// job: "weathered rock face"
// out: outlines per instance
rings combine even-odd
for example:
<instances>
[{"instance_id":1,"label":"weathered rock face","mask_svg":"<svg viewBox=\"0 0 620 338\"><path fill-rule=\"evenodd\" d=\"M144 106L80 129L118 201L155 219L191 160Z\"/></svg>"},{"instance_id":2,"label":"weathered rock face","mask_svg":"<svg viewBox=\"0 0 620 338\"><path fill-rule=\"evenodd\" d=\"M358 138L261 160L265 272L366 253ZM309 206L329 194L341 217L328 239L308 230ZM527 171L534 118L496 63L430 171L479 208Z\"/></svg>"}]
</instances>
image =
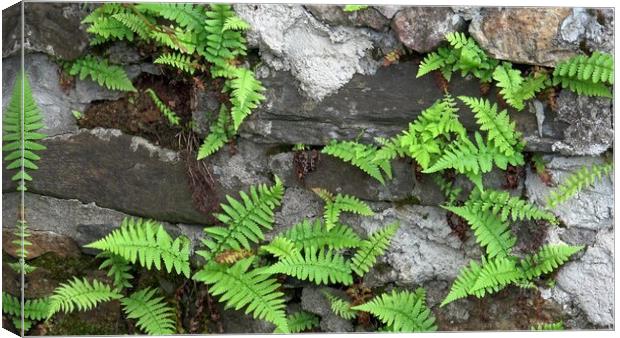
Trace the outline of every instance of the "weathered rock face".
<instances>
[{"instance_id":1,"label":"weathered rock face","mask_svg":"<svg viewBox=\"0 0 620 338\"><path fill-rule=\"evenodd\" d=\"M474 17L469 27L469 32L482 48L495 58L525 64L534 64L546 66L553 66L560 61L576 54L578 45L574 45L563 48L558 48L557 36L562 23L571 13L570 8L484 8L479 17Z\"/></svg>"},{"instance_id":2,"label":"weathered rock face","mask_svg":"<svg viewBox=\"0 0 620 338\"><path fill-rule=\"evenodd\" d=\"M453 10L447 7L409 7L398 12L395 16L392 22L392 27L398 36L400 41L406 46L420 53L426 53L435 50L445 39L445 34L463 30L465 27L465 21L459 16L454 13Z\"/></svg>"},{"instance_id":3,"label":"weathered rock face","mask_svg":"<svg viewBox=\"0 0 620 338\"><path fill-rule=\"evenodd\" d=\"M562 22L559 33L559 38L562 44L566 45L579 46L587 48L591 51L597 50L612 53L614 45L613 39L614 23L614 14L612 9L597 9L573 8L571 14Z\"/></svg>"},{"instance_id":4,"label":"weathered rock face","mask_svg":"<svg viewBox=\"0 0 620 338\"><path fill-rule=\"evenodd\" d=\"M352 12L344 12L342 8L338 6L328 5L305 5L304 7L316 18L323 22L333 26L343 26L368 27L380 31L386 29L389 24L389 20L375 8L368 8L364 10Z\"/></svg>"}]
</instances>

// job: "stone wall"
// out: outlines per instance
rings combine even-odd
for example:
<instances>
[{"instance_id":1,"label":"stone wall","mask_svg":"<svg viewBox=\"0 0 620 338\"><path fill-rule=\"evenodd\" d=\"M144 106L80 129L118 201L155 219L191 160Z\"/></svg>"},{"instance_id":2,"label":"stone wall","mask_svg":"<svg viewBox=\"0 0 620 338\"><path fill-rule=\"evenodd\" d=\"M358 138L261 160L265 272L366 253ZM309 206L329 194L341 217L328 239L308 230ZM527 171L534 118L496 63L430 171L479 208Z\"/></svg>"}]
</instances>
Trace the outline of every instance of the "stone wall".
<instances>
[{"instance_id":1,"label":"stone wall","mask_svg":"<svg viewBox=\"0 0 620 338\"><path fill-rule=\"evenodd\" d=\"M315 169L302 182L295 177L293 144L302 143L318 148L333 139L367 141L396 134L443 93L431 76L415 79L421 54L437 49L445 32L466 31L493 57L519 64L552 66L564 58L591 50L613 51L613 10L573 8L442 8L374 6L363 12L347 13L332 5L238 5L234 6L236 12L253 26L248 35L249 45L262 61L256 72L266 88L266 101L243 124L233 152L228 146L204 161L215 180L211 198L217 202L254 184L272 181L275 174L283 179L286 189L282 206L277 212L274 233L304 219L321 217L322 204L309 188L317 187L354 195L370 203L376 214L373 218L350 217L347 221L363 235L397 219L402 224L388 252L363 280L370 288L425 286L442 330L520 328L508 311L519 289L491 299L485 321L475 300L461 300L441 309L437 306L462 267L482 254L472 235L462 242L448 224L439 189L428 177L416 178L411 161L399 160L394 163L394 179L383 186L354 167L322 154ZM49 252L65 255L114 229L126 215L152 218L166 223L171 232L187 234L197 246L201 228L215 220L194 198L182 152L164 148L140 136L127 134L115 129L79 129L71 110L83 111L93 102L117 100L122 94L105 90L88 80L76 80L70 88L62 88L57 58L71 60L88 51L84 27L78 23L88 9L74 4L27 3L26 67L37 102L42 109L48 137L42 142L46 147L26 197L30 227L39 256ZM556 274L556 286L535 291L552 318L562 318L570 329L613 327L613 247L614 235L613 180L605 178L556 209L563 226L545 231L543 241L586 245L585 250ZM586 164L599 163L613 145L612 100L582 97L561 90L555 111L545 102L533 100L523 112L509 112L527 141L526 151L543 154L555 183ZM320 315L322 330L353 331L357 328L324 311L323 297L312 287L301 283L301 303L292 305ZM6 108L19 61L10 20L4 21L2 94ZM541 205L549 189L527 165L511 192ZM15 218L18 197L8 172L3 168L3 244L6 249ZM125 45L117 43L109 50L134 78L146 73L160 73ZM226 332L270 332L271 327L226 310L223 315ZM218 106L211 92L197 90L192 103L198 131L207 129L204 113ZM480 95L480 84L474 79L455 76L448 88L453 95ZM384 65L384 54L407 49L412 56L397 64ZM485 185L501 189L505 182L504 173L494 171L485 176ZM525 244L530 239L526 224L514 224L514 230ZM475 128L473 117L462 111L461 120L467 128ZM71 45L51 36L75 39ZM11 9L2 12L9 19ZM494 89L488 96L495 101ZM53 242L74 243L60 246Z\"/></svg>"}]
</instances>

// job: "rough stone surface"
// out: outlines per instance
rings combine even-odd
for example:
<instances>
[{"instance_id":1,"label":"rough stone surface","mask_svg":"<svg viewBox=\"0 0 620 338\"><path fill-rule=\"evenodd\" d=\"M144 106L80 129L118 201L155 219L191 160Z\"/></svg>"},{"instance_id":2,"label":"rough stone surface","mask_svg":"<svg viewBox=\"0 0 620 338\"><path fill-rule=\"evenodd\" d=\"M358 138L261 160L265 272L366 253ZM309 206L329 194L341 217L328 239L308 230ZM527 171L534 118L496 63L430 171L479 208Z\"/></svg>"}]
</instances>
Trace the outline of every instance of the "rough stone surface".
<instances>
[{"instance_id":1,"label":"rough stone surface","mask_svg":"<svg viewBox=\"0 0 620 338\"><path fill-rule=\"evenodd\" d=\"M275 220L274 229L266 234L266 239L270 240L277 234L304 220L312 220L323 217L323 202L316 194L306 189L295 187L290 187L285 190L281 208L275 214Z\"/></svg>"},{"instance_id":2,"label":"rough stone surface","mask_svg":"<svg viewBox=\"0 0 620 338\"><path fill-rule=\"evenodd\" d=\"M593 52L597 50L612 53L614 48L613 34L614 28L614 16L613 9L609 8L605 9L595 9L573 8L571 14L565 18L561 25L559 32L559 39L562 44L570 46L584 46Z\"/></svg>"},{"instance_id":3,"label":"rough stone surface","mask_svg":"<svg viewBox=\"0 0 620 338\"><path fill-rule=\"evenodd\" d=\"M375 8L370 7L364 10L352 12L344 12L342 7L330 5L305 5L305 7L314 17L323 22L333 26L337 25L359 27L369 27L375 30L384 30L389 24L389 20Z\"/></svg>"},{"instance_id":4,"label":"rough stone surface","mask_svg":"<svg viewBox=\"0 0 620 338\"><path fill-rule=\"evenodd\" d=\"M426 53L435 50L445 39L445 34L463 30L465 27L465 21L448 7L409 7L398 12L392 20L392 27L403 44L417 52L422 53Z\"/></svg>"},{"instance_id":5,"label":"rough stone surface","mask_svg":"<svg viewBox=\"0 0 620 338\"><path fill-rule=\"evenodd\" d=\"M484 8L479 17L473 17L469 28L469 32L485 51L495 58L517 63L532 64L547 66L554 66L557 62L577 54L577 46L573 45L563 48L559 48L557 37L561 24L571 13L570 8Z\"/></svg>"},{"instance_id":6,"label":"rough stone surface","mask_svg":"<svg viewBox=\"0 0 620 338\"><path fill-rule=\"evenodd\" d=\"M79 255L80 249L73 240L69 237L58 235L57 233L49 231L29 230L29 236L27 240L32 244L26 248L29 260L30 259L36 258L48 252L53 252L62 257ZM2 246L3 250L13 257L17 258L16 252L21 248L19 244L11 243L18 238L15 234L16 228L12 229L8 228L2 228Z\"/></svg>"},{"instance_id":7,"label":"rough stone surface","mask_svg":"<svg viewBox=\"0 0 620 338\"><path fill-rule=\"evenodd\" d=\"M354 74L359 73L365 74L374 72L375 68L368 60L367 51L372 48L372 42L365 36L354 29L342 27L332 28L321 23L301 6L297 5L234 5L236 13L252 26L247 39L260 48L261 59L275 69L290 71L299 83L299 87L303 90L308 97L319 100L334 92L351 79Z\"/></svg>"},{"instance_id":8,"label":"rough stone surface","mask_svg":"<svg viewBox=\"0 0 620 338\"><path fill-rule=\"evenodd\" d=\"M320 288L313 286L303 288L301 298L301 306L303 310L319 315L321 317L320 324L321 329L326 332L350 332L354 329L351 321L342 318L334 314L331 309L330 304L326 297L322 294L321 290L326 290L334 295L347 299L344 292L326 287Z\"/></svg>"},{"instance_id":9,"label":"rough stone surface","mask_svg":"<svg viewBox=\"0 0 620 338\"><path fill-rule=\"evenodd\" d=\"M26 3L24 10L25 19L24 23L25 27L24 45L26 52L40 52L63 59L70 60L77 58L88 48L88 36L84 28L80 23L86 14L81 4L41 3ZM20 49L21 32L20 5L18 4L3 11L3 39L2 54L4 58L18 53ZM70 43L66 40L70 36Z\"/></svg>"},{"instance_id":10,"label":"rough stone surface","mask_svg":"<svg viewBox=\"0 0 620 338\"><path fill-rule=\"evenodd\" d=\"M125 135L118 130L97 128L92 130L81 130L77 133L45 139L41 143L48 148L39 154L46 160L38 162L39 170L30 172L34 180L28 187L31 192L68 199L77 199L85 203L95 202L99 206L113 209L140 216L150 217L164 221L203 224L209 218L194 208L186 174L185 164L181 161L177 152L157 147L142 138ZM14 191L15 185L10 179L9 172L3 171L3 191Z\"/></svg>"}]
</instances>

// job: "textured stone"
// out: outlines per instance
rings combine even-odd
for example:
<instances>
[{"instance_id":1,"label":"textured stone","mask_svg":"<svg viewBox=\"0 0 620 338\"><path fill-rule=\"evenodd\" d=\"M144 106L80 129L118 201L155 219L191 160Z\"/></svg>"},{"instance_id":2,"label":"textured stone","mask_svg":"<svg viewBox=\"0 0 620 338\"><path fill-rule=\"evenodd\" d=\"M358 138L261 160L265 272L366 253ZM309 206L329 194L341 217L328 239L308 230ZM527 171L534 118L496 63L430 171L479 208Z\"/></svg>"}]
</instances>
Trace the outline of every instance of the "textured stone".
<instances>
[{"instance_id":1,"label":"textured stone","mask_svg":"<svg viewBox=\"0 0 620 338\"><path fill-rule=\"evenodd\" d=\"M572 46L586 47L592 52L597 50L612 53L614 48L613 34L614 28L614 13L612 8L600 9L573 8L571 14L565 18L561 25L559 32L559 40L563 45Z\"/></svg>"},{"instance_id":2,"label":"textured stone","mask_svg":"<svg viewBox=\"0 0 620 338\"><path fill-rule=\"evenodd\" d=\"M559 61L575 55L579 46L575 45L559 48L557 37L562 22L571 12L570 8L484 8L479 17L474 17L469 27L469 32L485 51L495 58L518 63L553 66Z\"/></svg>"},{"instance_id":3,"label":"textured stone","mask_svg":"<svg viewBox=\"0 0 620 338\"><path fill-rule=\"evenodd\" d=\"M316 194L311 191L302 188L294 187L286 188L281 207L275 214L275 220L274 229L270 231L266 234L266 239L270 240L281 232L304 220L312 220L323 217L323 202Z\"/></svg>"},{"instance_id":4,"label":"textured stone","mask_svg":"<svg viewBox=\"0 0 620 338\"><path fill-rule=\"evenodd\" d=\"M80 23L86 14L81 4L43 3L26 3L24 8L25 28L24 44L26 52L42 52L54 57L69 60L79 57L88 47L88 36L84 28ZM21 29L21 22L20 17L21 9L19 3L3 11L3 43L2 50L3 58L16 54L20 51ZM66 40L70 37L70 41Z\"/></svg>"},{"instance_id":5,"label":"textured stone","mask_svg":"<svg viewBox=\"0 0 620 338\"><path fill-rule=\"evenodd\" d=\"M312 286L313 287L305 287L302 289L301 302L302 309L311 313L317 314L321 317L320 324L321 329L325 332L349 332L353 331L353 326L351 322L340 317L334 314L331 309L330 304L326 297L322 294L322 290L326 290L334 295L347 299L345 293L341 291L326 287L321 288Z\"/></svg>"},{"instance_id":6,"label":"textured stone","mask_svg":"<svg viewBox=\"0 0 620 338\"><path fill-rule=\"evenodd\" d=\"M445 39L445 34L463 30L465 27L465 21L448 7L409 7L398 12L392 20L392 27L403 44L417 52L422 53L426 53L435 50Z\"/></svg>"},{"instance_id":7,"label":"textured stone","mask_svg":"<svg viewBox=\"0 0 620 338\"><path fill-rule=\"evenodd\" d=\"M26 240L32 244L26 247L29 259L36 258L46 253L52 252L62 257L79 255L80 251L79 248L71 238L59 235L57 233L49 231L29 230L29 236ZM13 257L17 257L15 253L20 249L20 245L11 243L19 238L15 233L16 228L12 229L8 228L2 228L2 244L3 250Z\"/></svg>"},{"instance_id":8,"label":"textured stone","mask_svg":"<svg viewBox=\"0 0 620 338\"><path fill-rule=\"evenodd\" d=\"M315 17L325 23L332 25L336 25L360 27L369 27L375 30L384 30L389 24L389 20L375 8L370 7L363 10L351 12L344 12L342 7L331 5L318 5L305 5L305 8Z\"/></svg>"}]
</instances>

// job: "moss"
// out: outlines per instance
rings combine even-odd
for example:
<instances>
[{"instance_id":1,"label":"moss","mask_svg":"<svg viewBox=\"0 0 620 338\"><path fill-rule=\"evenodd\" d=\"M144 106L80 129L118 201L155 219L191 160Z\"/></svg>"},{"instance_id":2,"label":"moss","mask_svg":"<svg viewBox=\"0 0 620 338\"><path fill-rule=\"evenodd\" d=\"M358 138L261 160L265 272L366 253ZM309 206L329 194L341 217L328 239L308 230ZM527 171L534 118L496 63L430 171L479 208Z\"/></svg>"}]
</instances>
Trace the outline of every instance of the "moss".
<instances>
[{"instance_id":1,"label":"moss","mask_svg":"<svg viewBox=\"0 0 620 338\"><path fill-rule=\"evenodd\" d=\"M43 268L49 272L49 278L57 280L64 280L72 278L74 276L80 277L84 276L87 271L97 270L99 265L98 260L91 256L86 255L82 255L75 257L62 257L54 253L47 253L30 261L31 265Z\"/></svg>"},{"instance_id":2,"label":"moss","mask_svg":"<svg viewBox=\"0 0 620 338\"><path fill-rule=\"evenodd\" d=\"M126 327L123 323L116 320L107 320L107 318L102 318L105 320L94 319L88 320L82 319L79 313L74 313L67 315L59 316L56 318L48 325L46 335L57 335L61 336L70 335L113 335L126 334L128 333Z\"/></svg>"}]
</instances>

